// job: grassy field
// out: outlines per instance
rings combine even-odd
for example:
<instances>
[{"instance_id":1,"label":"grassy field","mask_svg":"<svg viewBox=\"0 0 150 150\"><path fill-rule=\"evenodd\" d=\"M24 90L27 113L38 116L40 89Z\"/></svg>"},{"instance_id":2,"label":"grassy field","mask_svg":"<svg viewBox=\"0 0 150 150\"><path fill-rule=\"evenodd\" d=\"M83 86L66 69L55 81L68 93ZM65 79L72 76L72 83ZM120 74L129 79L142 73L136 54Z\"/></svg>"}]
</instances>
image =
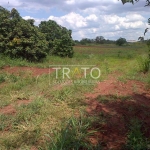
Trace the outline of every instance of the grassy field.
<instances>
[{"instance_id":1,"label":"grassy field","mask_svg":"<svg viewBox=\"0 0 150 150\"><path fill-rule=\"evenodd\" d=\"M54 56L50 56L42 62L38 63L31 63L24 60L16 59L13 60L7 57L0 56L0 150L26 150L30 149L51 150L78 150L82 149L99 150L105 147L103 143L93 144L89 139L96 134L97 128L93 128L93 123L97 120L101 122L106 118L89 115L87 114L85 101L86 97L86 93L93 92L96 86L97 85L80 85L70 84L62 86L60 85L49 85L49 74L38 75L34 75L29 71L20 70L18 74L7 72L5 67L24 67L49 68L49 65L95 65L101 69L101 76L100 81L107 80L111 75L115 75L118 81L125 83L129 80L141 81L148 90L150 86L150 72L145 74L141 71L143 68L143 63L148 50L147 46L141 43L135 43L121 47L114 45L80 46L75 46L74 48L75 54L73 58L61 58ZM141 143L139 150L148 146L149 141L143 136L140 130L140 120L131 121L131 124L136 127L131 129L131 131L128 135L128 141L125 148L137 150L136 142L132 142L133 139L138 133ZM98 98L105 103L106 99L105 97ZM121 97L125 100L130 97ZM112 98L107 99L109 102ZM137 127L136 131L133 130ZM114 100L116 97L113 97Z\"/></svg>"}]
</instances>

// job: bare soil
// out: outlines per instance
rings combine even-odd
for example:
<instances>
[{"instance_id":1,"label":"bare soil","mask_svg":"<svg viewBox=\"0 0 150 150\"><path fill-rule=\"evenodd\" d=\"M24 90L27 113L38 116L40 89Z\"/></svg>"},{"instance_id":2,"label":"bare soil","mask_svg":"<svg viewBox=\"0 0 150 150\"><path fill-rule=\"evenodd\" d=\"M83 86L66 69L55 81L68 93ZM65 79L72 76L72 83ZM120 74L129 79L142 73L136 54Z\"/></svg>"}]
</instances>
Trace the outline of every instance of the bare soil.
<instances>
[{"instance_id":1,"label":"bare soil","mask_svg":"<svg viewBox=\"0 0 150 150\"><path fill-rule=\"evenodd\" d=\"M16 105L19 106L23 105L27 105L32 102L32 100L28 100L24 99L26 100L21 99L23 100L18 100L13 104L11 104L0 109L0 113L3 114L11 115L15 115L17 112L14 106Z\"/></svg>"},{"instance_id":2,"label":"bare soil","mask_svg":"<svg viewBox=\"0 0 150 150\"><path fill-rule=\"evenodd\" d=\"M10 67L6 66L8 67L4 67L2 70L9 73L14 74L19 74L21 72L28 72L32 74L33 76L37 76L45 74L48 74L54 71L53 69L49 68L44 68L30 67Z\"/></svg>"},{"instance_id":3,"label":"bare soil","mask_svg":"<svg viewBox=\"0 0 150 150\"><path fill-rule=\"evenodd\" d=\"M121 150L123 145L126 143L127 138L127 134L129 131L130 121L133 119L138 118L142 123L142 131L147 138L150 138L150 89L146 90L144 83L137 81L128 80L128 81L124 83L119 81L115 78L114 77L110 77L110 79L104 81L99 83L96 87L92 93L87 93L86 96L86 102L87 106L86 110L89 115L95 116L99 117L98 121L93 123L93 129L97 130L97 131L94 136L90 139L93 144L101 144L104 148L104 150ZM100 120L105 119L104 123Z\"/></svg>"}]
</instances>

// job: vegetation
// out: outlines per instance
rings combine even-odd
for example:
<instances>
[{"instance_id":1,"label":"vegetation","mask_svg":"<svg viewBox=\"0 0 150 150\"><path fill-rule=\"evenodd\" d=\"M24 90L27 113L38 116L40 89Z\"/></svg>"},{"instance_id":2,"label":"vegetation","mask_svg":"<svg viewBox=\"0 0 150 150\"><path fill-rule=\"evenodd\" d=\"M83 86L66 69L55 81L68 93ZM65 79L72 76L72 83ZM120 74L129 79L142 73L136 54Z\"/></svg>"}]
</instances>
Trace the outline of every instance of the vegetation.
<instances>
[{"instance_id":1,"label":"vegetation","mask_svg":"<svg viewBox=\"0 0 150 150\"><path fill-rule=\"evenodd\" d=\"M127 143L124 149L127 150L129 149L134 150L145 150L147 149L147 145L149 144L148 140L144 137L143 133L141 132L142 124L137 118L135 118L131 120L130 123L130 130L127 137L128 137Z\"/></svg>"},{"instance_id":2,"label":"vegetation","mask_svg":"<svg viewBox=\"0 0 150 150\"><path fill-rule=\"evenodd\" d=\"M62 27L55 22L53 21L41 22L40 26L39 28L35 26L34 25L34 20L30 19L26 21L19 14L17 10L13 8L10 12L4 8L0 6L0 34L1 32L0 39L0 54L3 54L11 57L12 58L22 58L31 61L39 61L46 57L46 56L50 54L54 54L63 57L73 57L73 49L72 44L71 31L66 29L65 27Z\"/></svg>"},{"instance_id":3,"label":"vegetation","mask_svg":"<svg viewBox=\"0 0 150 150\"><path fill-rule=\"evenodd\" d=\"M144 65L145 70L144 68L144 73L146 71L147 73L150 68L150 40L147 40L147 45L149 49L148 52L148 56L147 57L149 58L144 59L144 61L142 59L142 64L144 62L143 67ZM128 3L130 3L135 4L133 3L140 1L138 0L121 0L123 4ZM150 1L148 0L146 0L145 8L146 6L150 6ZM144 38L143 36L140 36L138 39L142 41L144 41ZM144 37L145 35L148 31L149 29L149 28L146 28L144 32ZM148 24L150 25L150 17L148 20Z\"/></svg>"},{"instance_id":4,"label":"vegetation","mask_svg":"<svg viewBox=\"0 0 150 150\"><path fill-rule=\"evenodd\" d=\"M125 38L120 38L116 41L116 45L121 46L127 42Z\"/></svg>"},{"instance_id":5,"label":"vegetation","mask_svg":"<svg viewBox=\"0 0 150 150\"><path fill-rule=\"evenodd\" d=\"M117 144L121 140L125 139L125 143L121 143L122 149L130 150L140 150L149 149L150 140L149 125L149 118L150 112L149 97L150 77L149 66L147 54L148 48L146 42L138 42L123 46L116 46L115 41L105 40L101 35L92 40L86 39L79 41L75 41L75 43L81 44L81 41L85 44L91 44L91 46L76 46L72 47L73 44L70 31L51 20L42 22L38 27L34 26L34 20L25 20L21 18L18 12L14 9L10 12L1 7L0 10L0 62L0 149L4 150L29 149L52 150L93 150L108 149L108 143L102 139L109 140L109 137L117 137L117 130L121 133L117 141L110 140ZM48 73L42 74L33 74L31 68L37 69L41 68L49 69L49 65L94 65L101 69L101 77L98 84L102 83L102 87L97 88L97 85L91 85L61 84L55 85L49 84L50 77L53 82L55 78L53 71L50 75ZM96 96L97 93L102 92L105 85L109 93L109 84L115 92L111 94L101 94ZM129 93L124 94L129 87ZM109 136L104 138L106 132ZM127 86L127 81L132 83ZM138 85L141 90L136 90ZM90 101L89 105L91 109L88 108L88 101ZM88 97L89 93L94 95ZM107 77L109 82L106 85ZM84 78L80 75L79 79ZM72 59L68 58L74 55ZM123 95L119 95L122 91ZM109 81L109 76L112 79ZM117 91L118 86L120 91ZM125 128L125 131L120 131ZM142 95L140 93L142 89ZM43 61L38 61L43 59ZM122 138L123 133L124 137Z\"/></svg>"},{"instance_id":6,"label":"vegetation","mask_svg":"<svg viewBox=\"0 0 150 150\"><path fill-rule=\"evenodd\" d=\"M50 20L48 21L42 21L39 26L40 31L46 35L46 39L48 44L49 49L49 53L62 57L73 57L73 41L71 37L71 30L67 30L66 28L59 25L54 21Z\"/></svg>"},{"instance_id":7,"label":"vegetation","mask_svg":"<svg viewBox=\"0 0 150 150\"><path fill-rule=\"evenodd\" d=\"M1 7L0 8L0 34L1 32L0 39L0 53L3 54L4 54L13 58L24 58L30 61L35 61L40 60L46 57L47 55L48 46L46 42L46 40L44 34L40 33L36 27L23 19L21 17L17 11L17 10L13 8L10 12L5 9Z\"/></svg>"},{"instance_id":8,"label":"vegetation","mask_svg":"<svg viewBox=\"0 0 150 150\"><path fill-rule=\"evenodd\" d=\"M102 36L98 36L94 39L84 38L79 41L77 40L74 41L75 46L76 45L92 45L105 44L111 44L115 43L115 41L107 39L107 40Z\"/></svg>"},{"instance_id":9,"label":"vegetation","mask_svg":"<svg viewBox=\"0 0 150 150\"><path fill-rule=\"evenodd\" d=\"M96 87L92 85L85 86L83 85L78 86L76 85L59 85L54 86L48 84L49 80L49 74L33 76L30 71L24 71L22 70L16 74L12 74L2 69L9 65L12 67L19 66L39 67L42 68L48 68L50 64L53 65L59 64L65 65L67 64L72 65L77 64L86 65L84 64L91 65L96 64L101 69L102 75L100 80L106 79L108 75L119 71L122 74L118 80L124 83L128 79L141 81L147 85L149 84L149 72L143 77L143 73L140 72L137 62L139 55L145 55L147 52L147 47L145 43L135 43L130 45L123 47L119 47L114 44L106 44L95 46L83 47L75 46L74 49L75 53L73 58L61 58L57 56L48 56L47 59L42 62L34 63L30 63L27 61L19 59L11 59L8 57L4 56L0 58L0 99L0 141L1 149L5 150L9 149L13 150L18 149L30 149L35 147L39 149L66 149L70 147L76 149L88 149L92 150L101 149L105 144L100 142L96 145L91 144L90 139L97 130L104 132L101 128L106 122L107 117L103 114L97 114L98 116L93 116L87 117L85 110L86 109L85 98L86 100L85 94L91 92ZM132 129L128 134L127 149L133 149L138 142L133 143L133 136L136 136L137 142L141 135L141 147L148 144L144 142L145 138L142 129L138 137ZM116 103L118 98L125 102L133 99L130 94L125 97L118 96L115 92L113 96L105 97L100 96L96 99L106 105L110 101ZM10 108L14 110L11 113L1 113L5 108L8 112ZM143 104L140 105L144 110ZM81 112L85 112L84 116ZM134 90L136 91L136 86Z\"/></svg>"}]
</instances>

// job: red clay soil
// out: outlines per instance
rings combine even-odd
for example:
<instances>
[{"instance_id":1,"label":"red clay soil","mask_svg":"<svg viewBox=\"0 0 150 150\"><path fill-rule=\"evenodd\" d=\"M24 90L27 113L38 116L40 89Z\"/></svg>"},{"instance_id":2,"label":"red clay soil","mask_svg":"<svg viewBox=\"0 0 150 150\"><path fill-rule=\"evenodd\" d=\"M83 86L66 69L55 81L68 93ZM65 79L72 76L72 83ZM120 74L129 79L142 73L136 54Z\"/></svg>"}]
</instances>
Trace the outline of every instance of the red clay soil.
<instances>
[{"instance_id":1,"label":"red clay soil","mask_svg":"<svg viewBox=\"0 0 150 150\"><path fill-rule=\"evenodd\" d=\"M15 108L11 105L9 105L5 107L0 109L0 114L11 114L12 115L16 113L16 112Z\"/></svg>"},{"instance_id":2,"label":"red clay soil","mask_svg":"<svg viewBox=\"0 0 150 150\"><path fill-rule=\"evenodd\" d=\"M29 72L31 72L33 76L36 76L44 74L48 74L52 72L54 70L50 68L43 68L29 67L4 67L2 70L12 74L19 74L21 72L26 72L24 71Z\"/></svg>"},{"instance_id":3,"label":"red clay soil","mask_svg":"<svg viewBox=\"0 0 150 150\"><path fill-rule=\"evenodd\" d=\"M13 105L11 104L9 105L4 107L0 109L0 114L14 115L17 113L17 112ZM18 106L25 105L29 105L27 104L31 103L32 100L19 100L14 103L14 104Z\"/></svg>"},{"instance_id":4,"label":"red clay soil","mask_svg":"<svg viewBox=\"0 0 150 150\"><path fill-rule=\"evenodd\" d=\"M130 121L134 118L138 118L142 123L142 131L147 138L150 138L150 90L146 90L144 85L145 84L137 81L128 81L125 83L120 82L115 79L111 79L99 83L92 93L90 93L86 94L86 100L87 108L86 110L89 115L93 115L99 117L98 121L93 123L93 129L97 129L97 134L96 132L95 136L91 137L91 142L94 144L100 143L104 148L104 150L121 150L123 145L126 143L127 135L129 131ZM102 118L104 119L105 117L105 122L101 122ZM101 101L105 99L104 98L108 100L110 101Z\"/></svg>"}]
</instances>

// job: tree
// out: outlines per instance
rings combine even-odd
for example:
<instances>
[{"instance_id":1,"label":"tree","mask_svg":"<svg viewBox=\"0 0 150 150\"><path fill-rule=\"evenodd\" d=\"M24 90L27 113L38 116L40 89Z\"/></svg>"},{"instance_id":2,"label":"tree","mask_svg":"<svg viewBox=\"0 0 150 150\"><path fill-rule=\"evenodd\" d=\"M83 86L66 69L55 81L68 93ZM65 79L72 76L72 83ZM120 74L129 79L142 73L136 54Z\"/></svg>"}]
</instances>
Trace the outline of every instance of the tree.
<instances>
[{"instance_id":1,"label":"tree","mask_svg":"<svg viewBox=\"0 0 150 150\"><path fill-rule=\"evenodd\" d=\"M125 38L120 38L116 41L116 45L117 45L121 46L127 42Z\"/></svg>"},{"instance_id":2,"label":"tree","mask_svg":"<svg viewBox=\"0 0 150 150\"><path fill-rule=\"evenodd\" d=\"M105 39L104 38L103 36L97 36L95 40L97 44L104 44Z\"/></svg>"},{"instance_id":3,"label":"tree","mask_svg":"<svg viewBox=\"0 0 150 150\"><path fill-rule=\"evenodd\" d=\"M128 3L130 3L135 4L133 3L140 1L138 0L121 0L123 4ZM146 0L146 2L145 6L150 6L150 0Z\"/></svg>"},{"instance_id":4,"label":"tree","mask_svg":"<svg viewBox=\"0 0 150 150\"><path fill-rule=\"evenodd\" d=\"M80 44L84 45L88 44L91 44L92 42L92 40L87 38L83 38L80 40Z\"/></svg>"},{"instance_id":5,"label":"tree","mask_svg":"<svg viewBox=\"0 0 150 150\"><path fill-rule=\"evenodd\" d=\"M44 34L40 32L39 32L38 28L32 25L27 21L22 18L19 14L17 10L13 8L11 11L9 11L2 7L0 7L0 53L5 55L9 55L12 58L21 58L26 59L30 61L38 61L46 57L47 55L48 45Z\"/></svg>"},{"instance_id":6,"label":"tree","mask_svg":"<svg viewBox=\"0 0 150 150\"><path fill-rule=\"evenodd\" d=\"M59 56L64 57L73 57L73 41L71 36L72 32L71 30L66 29L66 28L59 25L54 21L52 20L48 20L50 21L42 21L39 26L39 30L46 35L46 39L48 43L49 47L49 53Z\"/></svg>"}]
</instances>

